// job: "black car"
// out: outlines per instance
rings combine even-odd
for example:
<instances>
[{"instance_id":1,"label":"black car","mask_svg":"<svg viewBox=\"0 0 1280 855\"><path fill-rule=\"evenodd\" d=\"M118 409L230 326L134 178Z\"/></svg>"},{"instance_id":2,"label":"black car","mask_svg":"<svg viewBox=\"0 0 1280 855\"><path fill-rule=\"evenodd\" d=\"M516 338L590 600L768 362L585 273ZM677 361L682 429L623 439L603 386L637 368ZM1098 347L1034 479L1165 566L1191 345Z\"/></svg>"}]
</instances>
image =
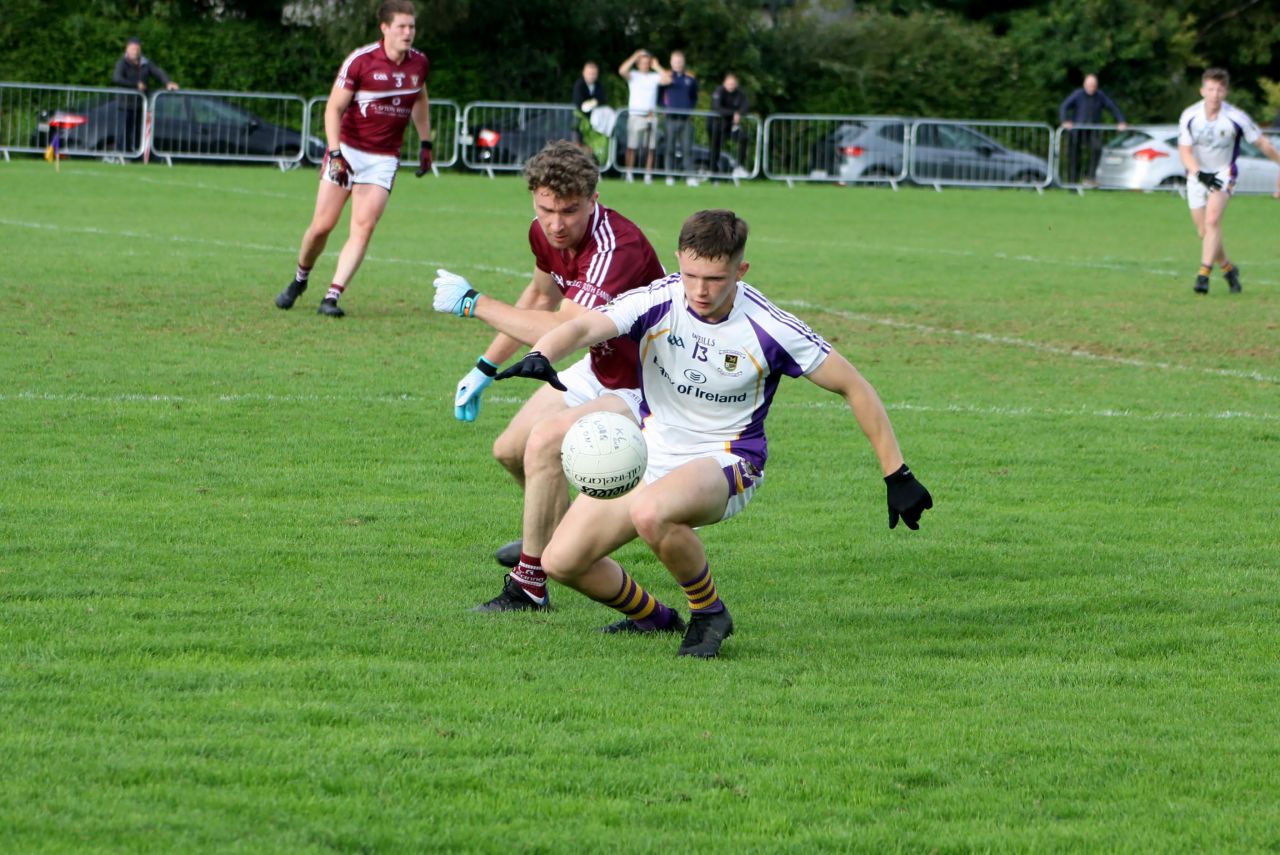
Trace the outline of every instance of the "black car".
<instances>
[{"instance_id":1,"label":"black car","mask_svg":"<svg viewBox=\"0 0 1280 855\"><path fill-rule=\"evenodd\" d=\"M469 162L481 165L519 165L534 155L548 142L556 140L571 140L579 121L572 110L559 108L523 108L513 117L503 116L502 121L489 123L473 134Z\"/></svg>"},{"instance_id":2,"label":"black car","mask_svg":"<svg viewBox=\"0 0 1280 855\"><path fill-rule=\"evenodd\" d=\"M225 156L257 156L295 160L304 138L298 131L268 122L251 112L217 96L188 93L167 93L154 102L156 107L152 115L152 148L158 155L203 156L213 158ZM65 151L128 155L138 150L142 120L137 100L127 97L85 102L68 109L50 110L40 113L32 144L43 148L50 143L53 129L58 129L61 148ZM317 137L307 136L307 154L317 160L324 156L324 142Z\"/></svg>"}]
</instances>

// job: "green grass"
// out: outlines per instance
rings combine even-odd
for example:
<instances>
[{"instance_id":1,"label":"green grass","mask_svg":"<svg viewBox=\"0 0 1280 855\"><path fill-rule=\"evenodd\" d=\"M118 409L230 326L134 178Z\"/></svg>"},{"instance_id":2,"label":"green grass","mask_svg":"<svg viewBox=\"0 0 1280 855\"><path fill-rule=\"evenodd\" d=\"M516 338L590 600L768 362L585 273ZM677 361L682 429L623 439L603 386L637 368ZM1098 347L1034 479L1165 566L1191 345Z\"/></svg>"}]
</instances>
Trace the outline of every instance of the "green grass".
<instances>
[{"instance_id":1,"label":"green grass","mask_svg":"<svg viewBox=\"0 0 1280 855\"><path fill-rule=\"evenodd\" d=\"M437 265L467 274L480 289L512 299L528 279L530 203L519 179L402 177L339 323L314 315L317 286L288 314L270 304L287 279L314 199L315 172L228 167L15 163L0 165L0 852L187 851L1274 851L1280 848L1279 703L1280 270L1272 199L1237 198L1227 214L1228 247L1244 271L1245 294L1191 295L1198 251L1184 202L1168 196L750 186L653 188L607 181L602 198L642 225L670 266L680 221L697 208L731 206L752 223L748 280L822 332L873 381L888 406L907 458L937 499L920 532L887 531L883 484L868 446L840 401L805 382L784 383L772 416L770 477L745 514L702 533L738 630L717 662L677 660L675 640L599 636L612 612L561 588L550 616L484 616L466 610L498 590L491 550L517 532L520 497L488 451L530 386L493 388L475 425L453 421L452 388L490 337L482 325L432 313L430 280ZM656 595L683 607L677 586L641 545L619 556ZM326 282L345 225L315 273Z\"/></svg>"}]
</instances>

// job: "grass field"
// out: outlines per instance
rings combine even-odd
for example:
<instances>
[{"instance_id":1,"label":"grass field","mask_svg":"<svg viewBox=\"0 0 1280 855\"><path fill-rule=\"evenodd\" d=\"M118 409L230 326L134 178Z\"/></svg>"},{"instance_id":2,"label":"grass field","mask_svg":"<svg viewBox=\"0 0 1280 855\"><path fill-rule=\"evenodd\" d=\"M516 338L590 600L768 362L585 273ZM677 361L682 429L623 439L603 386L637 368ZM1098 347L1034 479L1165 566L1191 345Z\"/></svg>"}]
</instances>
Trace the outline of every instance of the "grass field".
<instances>
[{"instance_id":1,"label":"grass field","mask_svg":"<svg viewBox=\"0 0 1280 855\"><path fill-rule=\"evenodd\" d=\"M315 172L229 167L13 163L0 166L0 851L420 852L425 851L1276 851L1280 846L1280 512L1280 203L1256 197L1233 201L1225 228L1246 293L1191 294L1198 252L1184 202L1169 196L745 186L669 188L606 182L602 199L641 224L670 266L680 221L699 207L733 207L752 224L748 280L824 334L879 388L909 461L936 499L919 532L887 529L883 484L870 449L839 400L806 382L785 383L772 413L769 479L745 514L702 533L738 630L717 661L678 660L675 639L605 637L593 631L615 615L563 588L549 616L469 614L501 584L491 550L517 533L520 495L488 455L491 441L532 386L495 386L474 425L452 419L452 389L490 337L481 324L433 314L430 281L438 265L466 274L482 290L512 299L528 278L530 205L521 181L461 175L401 180L338 322L314 315L317 286L289 313L274 309L314 201ZM685 611L678 587L642 546L619 556L655 594ZM315 272L326 282L340 238Z\"/></svg>"}]
</instances>

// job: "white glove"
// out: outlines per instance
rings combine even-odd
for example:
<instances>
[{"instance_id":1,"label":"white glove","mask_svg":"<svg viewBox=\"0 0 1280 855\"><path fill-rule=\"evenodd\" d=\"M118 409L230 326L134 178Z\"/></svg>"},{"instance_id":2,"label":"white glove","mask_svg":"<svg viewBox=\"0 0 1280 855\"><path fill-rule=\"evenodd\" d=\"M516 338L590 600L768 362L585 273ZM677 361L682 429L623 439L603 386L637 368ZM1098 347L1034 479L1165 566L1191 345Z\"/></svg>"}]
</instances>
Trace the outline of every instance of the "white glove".
<instances>
[{"instance_id":1,"label":"white glove","mask_svg":"<svg viewBox=\"0 0 1280 855\"><path fill-rule=\"evenodd\" d=\"M438 312L455 314L460 317L473 317L474 304L480 295L465 278L444 269L438 269L433 284L436 290L432 306Z\"/></svg>"}]
</instances>

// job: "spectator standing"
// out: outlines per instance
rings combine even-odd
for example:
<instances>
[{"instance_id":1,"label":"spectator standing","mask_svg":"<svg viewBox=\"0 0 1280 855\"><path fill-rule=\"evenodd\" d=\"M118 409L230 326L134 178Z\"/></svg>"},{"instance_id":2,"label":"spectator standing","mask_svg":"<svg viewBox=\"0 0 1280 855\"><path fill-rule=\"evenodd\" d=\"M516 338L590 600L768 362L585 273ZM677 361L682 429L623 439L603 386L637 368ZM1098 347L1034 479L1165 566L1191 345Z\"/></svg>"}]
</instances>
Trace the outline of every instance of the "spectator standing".
<instances>
[{"instance_id":1,"label":"spectator standing","mask_svg":"<svg viewBox=\"0 0 1280 855\"><path fill-rule=\"evenodd\" d=\"M137 91L146 96L149 90L149 83L153 80L168 90L176 90L180 88L161 67L153 63L142 53L140 39L136 37L129 37L123 55L117 60L111 80L115 86ZM130 151L137 147L140 120L136 98L124 99L123 119L124 123L124 147Z\"/></svg>"},{"instance_id":2,"label":"spectator standing","mask_svg":"<svg viewBox=\"0 0 1280 855\"><path fill-rule=\"evenodd\" d=\"M661 92L661 104L667 112L666 117L665 168L669 171L681 171L692 172L692 129L690 115L677 111L690 111L696 109L698 94L698 79L685 70L686 60L682 51L676 50L670 54L669 80L663 86ZM667 180L668 185L675 182L670 175Z\"/></svg>"},{"instance_id":3,"label":"spectator standing","mask_svg":"<svg viewBox=\"0 0 1280 855\"><path fill-rule=\"evenodd\" d=\"M737 75L730 71L724 77L722 82L713 92L711 99L711 109L716 115L709 118L710 154L709 168L713 174L720 172L719 163L721 150L727 135L731 143L736 141L737 170L742 175L747 174L743 164L746 160L747 140L742 128L742 117L747 114L749 107L747 95L740 87Z\"/></svg>"},{"instance_id":4,"label":"spectator standing","mask_svg":"<svg viewBox=\"0 0 1280 855\"><path fill-rule=\"evenodd\" d=\"M574 84L572 98L575 108L588 115L598 106L607 103L607 95L604 83L599 77L599 68L595 62L588 61L584 64L581 77Z\"/></svg>"},{"instance_id":5,"label":"spectator standing","mask_svg":"<svg viewBox=\"0 0 1280 855\"><path fill-rule=\"evenodd\" d=\"M619 68L619 75L628 82L629 90L627 131L625 161L626 181L632 182L637 149L645 149L646 165L645 183L651 183L654 164L654 144L656 133L656 110L659 87L669 80L669 75L650 52L642 48L636 50Z\"/></svg>"},{"instance_id":6,"label":"spectator standing","mask_svg":"<svg viewBox=\"0 0 1280 855\"><path fill-rule=\"evenodd\" d=\"M604 84L599 78L599 66L594 62L589 61L584 64L581 76L574 83L572 94L572 101L577 112L575 116L575 125L572 131L572 140L579 145L586 145L585 135L590 133L590 115L597 107L607 104L607 96Z\"/></svg>"},{"instance_id":7,"label":"spectator standing","mask_svg":"<svg viewBox=\"0 0 1280 855\"><path fill-rule=\"evenodd\" d=\"M1059 122L1068 132L1068 179L1071 184L1083 183L1092 185L1102 146L1102 132L1096 129L1074 129L1075 125L1096 125L1101 123L1103 109L1109 111L1116 122L1118 129L1123 130L1127 127L1123 114L1111 98L1100 88L1097 76L1091 73L1085 76L1082 86L1071 93L1061 104L1059 110Z\"/></svg>"}]
</instances>

